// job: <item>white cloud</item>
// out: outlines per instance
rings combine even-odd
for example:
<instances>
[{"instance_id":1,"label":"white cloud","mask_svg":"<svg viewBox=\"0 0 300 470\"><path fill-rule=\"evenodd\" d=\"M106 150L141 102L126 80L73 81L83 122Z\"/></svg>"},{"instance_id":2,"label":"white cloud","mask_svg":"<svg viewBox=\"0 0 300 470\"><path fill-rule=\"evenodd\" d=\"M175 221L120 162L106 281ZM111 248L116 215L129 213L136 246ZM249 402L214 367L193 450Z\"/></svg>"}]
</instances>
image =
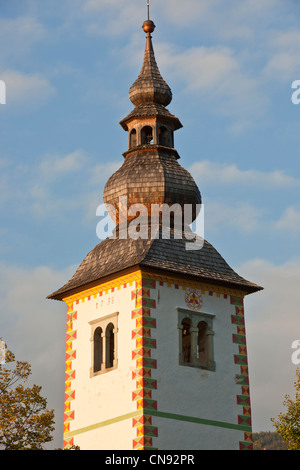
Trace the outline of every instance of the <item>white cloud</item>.
<instances>
[{"instance_id":1,"label":"white cloud","mask_svg":"<svg viewBox=\"0 0 300 470\"><path fill-rule=\"evenodd\" d=\"M199 180L200 184L213 182L217 182L219 184L235 184L248 185L265 188L300 187L300 180L286 174L282 171L278 170L267 172L263 172L254 169L246 170L241 170L234 164L230 165L210 162L210 161L205 160L193 164L189 169L195 178Z\"/></svg>"},{"instance_id":2,"label":"white cloud","mask_svg":"<svg viewBox=\"0 0 300 470\"><path fill-rule=\"evenodd\" d=\"M82 170L88 159L82 150L77 150L64 156L50 155L44 158L40 165L40 170L44 178L48 178L57 177L63 175L68 174Z\"/></svg>"},{"instance_id":3,"label":"white cloud","mask_svg":"<svg viewBox=\"0 0 300 470\"><path fill-rule=\"evenodd\" d=\"M104 186L109 177L122 165L122 161L109 161L105 164L95 163L90 155L80 148L64 155L48 154L39 158L36 165L24 162L18 165L13 165L12 160L1 158L0 163L0 204L2 209L4 204L19 215L26 214L42 219L55 215L57 219L68 220L73 220L76 212L76 220L87 221L94 219L96 224L96 207L101 203Z\"/></svg>"},{"instance_id":4,"label":"white cloud","mask_svg":"<svg viewBox=\"0 0 300 470\"><path fill-rule=\"evenodd\" d=\"M179 0L165 0L161 2L151 2L150 15L159 28L171 27L176 35L176 29L183 30L187 28L197 28L201 31L208 29L216 41L233 38L249 40L254 38L258 19L264 21L274 15L275 8L278 4L278 0L266 0L262 2L258 0L245 0L241 2L237 0L227 0L226 5L220 0L187 0L183 2ZM79 9L81 16L86 23L86 29L89 33L111 35L119 35L127 32L131 33L137 30L138 25L142 25L143 20L146 19L146 3L139 0L133 0L129 3L116 0L82 0L79 4L81 8Z\"/></svg>"},{"instance_id":5,"label":"white cloud","mask_svg":"<svg viewBox=\"0 0 300 470\"><path fill-rule=\"evenodd\" d=\"M185 2L170 0L165 0L164 2L160 2L159 6L154 4L151 8L154 18L159 17L162 13L171 22L177 26L182 27L188 26L192 23L199 22L201 23L206 21L212 15L214 11L217 11L220 5L220 0L185 0Z\"/></svg>"},{"instance_id":6,"label":"white cloud","mask_svg":"<svg viewBox=\"0 0 300 470\"><path fill-rule=\"evenodd\" d=\"M22 60L24 55L30 52L32 45L41 40L45 33L45 29L43 25L37 21L37 19L33 17L28 17L9 18L0 18L0 42L2 46L0 50L0 61L6 61L13 62Z\"/></svg>"},{"instance_id":7,"label":"white cloud","mask_svg":"<svg viewBox=\"0 0 300 470\"><path fill-rule=\"evenodd\" d=\"M0 177L0 203L4 203L18 214L26 213L33 214L40 217L46 217L51 214L56 213L57 217L66 216L66 212L75 207L80 207L82 203L82 194L80 195L74 190L71 195L70 192L64 190L65 186L70 183L70 177L81 173L85 160L85 155L79 149L69 154L61 156L55 155L41 158L41 163L35 166L31 163L24 162L21 164L13 165L11 160L7 165L4 162L2 173Z\"/></svg>"},{"instance_id":8,"label":"white cloud","mask_svg":"<svg viewBox=\"0 0 300 470\"><path fill-rule=\"evenodd\" d=\"M42 160L34 175L31 175L31 180L26 182L28 188L27 193L29 200L29 205L36 216L41 217L46 217L56 212L57 217L66 217L67 213L71 214L76 209L78 214L86 204L86 193L92 191L88 183L84 184L87 179L90 157L83 151L78 149L66 155L46 155ZM69 184L72 179L73 183L73 192L65 191L65 187ZM82 181L80 192L75 190L75 180L78 185L78 180Z\"/></svg>"},{"instance_id":9,"label":"white cloud","mask_svg":"<svg viewBox=\"0 0 300 470\"><path fill-rule=\"evenodd\" d=\"M283 230L293 235L299 235L300 233L300 211L295 209L294 207L287 207L279 220L274 223L274 225L275 229L279 230Z\"/></svg>"},{"instance_id":10,"label":"white cloud","mask_svg":"<svg viewBox=\"0 0 300 470\"><path fill-rule=\"evenodd\" d=\"M269 419L276 416L283 410L282 404L285 394L294 392L293 385L296 367L291 361L293 351L291 347L293 340L300 340L299 321L298 293L300 281L300 259L295 258L281 265L276 265L264 259L251 260L236 268L237 272L244 277L264 287L264 291L246 297L245 301L247 340L252 407L253 425L255 431L268 430L274 430Z\"/></svg>"},{"instance_id":11,"label":"white cloud","mask_svg":"<svg viewBox=\"0 0 300 470\"><path fill-rule=\"evenodd\" d=\"M119 161L115 161L117 162L108 162L103 164L100 163L94 166L90 169L91 181L94 184L106 183L106 182L109 178L113 174L121 167L123 162Z\"/></svg>"},{"instance_id":12,"label":"white cloud","mask_svg":"<svg viewBox=\"0 0 300 470\"><path fill-rule=\"evenodd\" d=\"M251 40L257 40L257 36L266 32L266 22L276 18L280 0L264 0L263 2L260 0L243 0L243 2L236 0L231 0L225 4L220 0L217 18L214 31L225 39L232 38ZM258 27L263 24L263 28Z\"/></svg>"},{"instance_id":13,"label":"white cloud","mask_svg":"<svg viewBox=\"0 0 300 470\"><path fill-rule=\"evenodd\" d=\"M102 201L102 193L106 182L111 175L121 166L122 162L116 162L110 161L104 164L94 164L91 157L81 150L76 150L66 155L48 155L43 158L38 168L36 173L31 180L25 183L28 187L29 205L36 216L41 217L46 217L51 214L55 213L57 217L71 217L75 210L78 217L80 213L85 221L89 221L96 217L96 211L97 207ZM68 191L65 190L67 186L72 189ZM58 186L59 181L60 189Z\"/></svg>"},{"instance_id":14,"label":"white cloud","mask_svg":"<svg viewBox=\"0 0 300 470\"><path fill-rule=\"evenodd\" d=\"M32 108L40 107L52 97L55 93L55 89L46 78L38 74L28 74L14 70L7 70L1 73L1 79L6 83L6 108L11 109L18 110L19 113Z\"/></svg>"},{"instance_id":15,"label":"white cloud","mask_svg":"<svg viewBox=\"0 0 300 470\"><path fill-rule=\"evenodd\" d=\"M195 47L179 51L169 44L161 44L157 47L159 62L163 64L166 74L183 83L186 91L195 97L199 95L211 113L218 114L229 117L234 120L233 130L243 130L249 123L263 115L269 103L268 98L264 91L260 89L260 82L257 75L253 78L242 60L233 49L225 46Z\"/></svg>"},{"instance_id":16,"label":"white cloud","mask_svg":"<svg viewBox=\"0 0 300 470\"><path fill-rule=\"evenodd\" d=\"M146 19L146 3L142 4L136 1L122 3L116 0L89 0L84 3L81 10L83 14L87 19L86 26L86 31L91 34L112 36L113 35L120 35L126 32L135 30L142 20ZM106 15L109 11L110 15Z\"/></svg>"},{"instance_id":17,"label":"white cloud","mask_svg":"<svg viewBox=\"0 0 300 470\"><path fill-rule=\"evenodd\" d=\"M205 206L205 232L220 231L220 228L229 227L244 233L251 233L255 231L259 228L261 228L261 218L264 212L261 208L258 208L246 203L241 202L236 204L228 205L216 202L211 202Z\"/></svg>"},{"instance_id":18,"label":"white cloud","mask_svg":"<svg viewBox=\"0 0 300 470\"><path fill-rule=\"evenodd\" d=\"M262 233L270 233L271 229L274 238L284 236L289 238L300 234L300 211L296 207L288 206L282 210L281 214L276 216L272 215L272 208L263 202L263 196L261 196L258 205L257 200L253 203L241 200L237 202L235 198L230 198L226 203L215 200L204 201L205 207L205 231L208 232L218 231L222 228L233 228L245 234L249 234L259 231ZM238 185L242 188L251 188L251 192L257 197L265 191L276 191L280 188L287 191L300 188L300 180L283 172L278 170L267 172L252 169L248 170L241 170L235 164L231 165L202 161L194 164L188 169L197 182L200 188L208 187L213 184L218 186L222 185L235 189Z\"/></svg>"},{"instance_id":19,"label":"white cloud","mask_svg":"<svg viewBox=\"0 0 300 470\"><path fill-rule=\"evenodd\" d=\"M252 37L255 26L260 18L265 19L273 16L275 8L279 5L279 0L242 0L227 0L225 4L222 0L187 0L183 2L179 0L165 0L157 4L153 2L151 9L155 18L162 16L179 28L192 26L194 29L198 24L201 29L208 27L215 37L249 37L249 31Z\"/></svg>"},{"instance_id":20,"label":"white cloud","mask_svg":"<svg viewBox=\"0 0 300 470\"><path fill-rule=\"evenodd\" d=\"M210 29L216 34L224 32L225 28L230 35L234 30L238 31L238 35L243 34L242 29L247 28L247 23L252 23L256 21L259 16L270 17L278 3L279 0L265 0L262 2L259 0L244 0L242 3L238 0L227 0L226 4L220 0L185 0L185 2L178 0L165 0L162 2L151 2L150 9L150 15L153 20L161 23L167 21L178 28L195 27L195 24L203 26L209 24ZM113 12L116 19L119 23L119 29L127 28L131 30L132 20L132 16L136 24L136 19L139 21L146 18L146 3L139 0L132 0L130 3L117 0L85 0L81 2L81 11L87 14L94 14L98 12L105 13L108 11ZM120 19L128 18L127 23L121 24Z\"/></svg>"},{"instance_id":21,"label":"white cloud","mask_svg":"<svg viewBox=\"0 0 300 470\"><path fill-rule=\"evenodd\" d=\"M110 7L117 8L115 7L119 6L118 10L120 10L127 6L126 5L122 5L118 0L86 0L83 5L83 9L87 11L95 11L101 10L101 11Z\"/></svg>"},{"instance_id":22,"label":"white cloud","mask_svg":"<svg viewBox=\"0 0 300 470\"><path fill-rule=\"evenodd\" d=\"M263 72L266 77L271 78L276 81L290 81L299 78L300 58L299 54L300 30L294 29L293 30L279 31L270 35L269 43L270 53L266 65Z\"/></svg>"},{"instance_id":23,"label":"white cloud","mask_svg":"<svg viewBox=\"0 0 300 470\"><path fill-rule=\"evenodd\" d=\"M11 192L8 181L6 175L1 175L0 178L0 205L1 205L6 202L9 197L10 192Z\"/></svg>"},{"instance_id":24,"label":"white cloud","mask_svg":"<svg viewBox=\"0 0 300 470\"><path fill-rule=\"evenodd\" d=\"M233 51L226 47L222 46L206 47L202 46L188 49L181 53L173 53L167 54L166 50L162 60L165 67L172 68L172 71L186 81L187 87L190 91L201 91L214 90L218 94L227 84L228 79L238 72L238 64L233 55Z\"/></svg>"}]
</instances>

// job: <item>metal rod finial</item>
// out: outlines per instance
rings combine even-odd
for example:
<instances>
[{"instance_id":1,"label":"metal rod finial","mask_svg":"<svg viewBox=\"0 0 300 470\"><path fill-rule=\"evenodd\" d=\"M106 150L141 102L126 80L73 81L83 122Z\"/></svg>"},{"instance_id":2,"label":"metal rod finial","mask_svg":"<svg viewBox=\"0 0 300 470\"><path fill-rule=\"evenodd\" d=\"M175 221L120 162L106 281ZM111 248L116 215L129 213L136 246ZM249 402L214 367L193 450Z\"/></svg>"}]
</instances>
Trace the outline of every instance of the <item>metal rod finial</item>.
<instances>
[{"instance_id":1,"label":"metal rod finial","mask_svg":"<svg viewBox=\"0 0 300 470\"><path fill-rule=\"evenodd\" d=\"M147 37L151 37L151 33L153 32L155 28L155 24L150 19L150 0L147 0L148 20L147 18L146 22L145 20L142 27L145 33L147 33Z\"/></svg>"}]
</instances>

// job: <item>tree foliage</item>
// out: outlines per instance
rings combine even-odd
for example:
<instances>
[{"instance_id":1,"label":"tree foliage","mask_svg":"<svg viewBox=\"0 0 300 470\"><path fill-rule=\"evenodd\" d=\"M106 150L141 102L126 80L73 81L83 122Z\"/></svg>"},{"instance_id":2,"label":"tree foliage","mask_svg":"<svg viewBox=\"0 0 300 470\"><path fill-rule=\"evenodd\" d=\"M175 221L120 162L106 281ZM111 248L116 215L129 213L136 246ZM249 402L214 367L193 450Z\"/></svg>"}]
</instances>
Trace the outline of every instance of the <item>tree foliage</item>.
<instances>
[{"instance_id":1,"label":"tree foliage","mask_svg":"<svg viewBox=\"0 0 300 470\"><path fill-rule=\"evenodd\" d=\"M254 450L287 450L287 448L282 438L277 432L265 431L260 431L262 432L257 432L253 433L253 446Z\"/></svg>"},{"instance_id":2,"label":"tree foliage","mask_svg":"<svg viewBox=\"0 0 300 470\"><path fill-rule=\"evenodd\" d=\"M277 422L273 417L271 420L277 431L281 435L286 445L288 450L300 450L300 368L296 372L296 381L294 382L295 392L295 398L293 401L290 396L286 394L285 400L283 403L287 408L287 413L280 413L277 418Z\"/></svg>"},{"instance_id":3,"label":"tree foliage","mask_svg":"<svg viewBox=\"0 0 300 470\"><path fill-rule=\"evenodd\" d=\"M49 442L53 439L51 435L54 429L54 410L47 410L47 400L41 396L40 392L42 387L35 385L31 387L26 387L18 382L25 382L31 374L31 366L26 362L16 361L15 356L10 350L6 349L5 356L5 362L0 365L0 445L4 446L5 450L42 450L44 443Z\"/></svg>"}]
</instances>

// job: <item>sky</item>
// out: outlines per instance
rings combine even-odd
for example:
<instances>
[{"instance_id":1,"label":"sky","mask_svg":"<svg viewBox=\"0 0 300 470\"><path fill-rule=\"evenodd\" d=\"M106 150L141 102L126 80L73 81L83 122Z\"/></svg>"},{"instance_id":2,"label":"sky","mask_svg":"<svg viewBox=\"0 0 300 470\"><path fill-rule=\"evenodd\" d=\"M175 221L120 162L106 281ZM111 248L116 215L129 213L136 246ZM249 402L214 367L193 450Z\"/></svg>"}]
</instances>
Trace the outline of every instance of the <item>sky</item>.
<instances>
[{"instance_id":1,"label":"sky","mask_svg":"<svg viewBox=\"0 0 300 470\"><path fill-rule=\"evenodd\" d=\"M35 0L0 0L0 80L6 84L6 104L0 104L0 336L19 359L29 361L32 366L32 382L41 385L49 407L55 409L56 419L53 448L62 446L66 306L61 302L46 300L46 296L62 286L73 274L88 252L98 243L96 209L102 202L103 189L107 180L123 163L122 153L127 150L127 134L118 123L133 109L127 93L140 72L145 44L145 35L141 28L146 16L146 0L52 0L46 3ZM151 16L156 25L153 40L156 58L162 75L172 89L173 101L167 108L179 118L184 127L175 133L175 146L181 158L178 162L191 172L201 192L205 210L205 237L240 275L264 287L263 291L246 297L245 304L253 431L275 430L270 420L286 409L282 405L286 393L293 396L296 367L292 360L292 343L300 338L298 295L300 280L299 238L300 234L300 146L299 139L300 105L292 103L293 82L300 79L300 3L294 0L151 0Z\"/></svg>"}]
</instances>

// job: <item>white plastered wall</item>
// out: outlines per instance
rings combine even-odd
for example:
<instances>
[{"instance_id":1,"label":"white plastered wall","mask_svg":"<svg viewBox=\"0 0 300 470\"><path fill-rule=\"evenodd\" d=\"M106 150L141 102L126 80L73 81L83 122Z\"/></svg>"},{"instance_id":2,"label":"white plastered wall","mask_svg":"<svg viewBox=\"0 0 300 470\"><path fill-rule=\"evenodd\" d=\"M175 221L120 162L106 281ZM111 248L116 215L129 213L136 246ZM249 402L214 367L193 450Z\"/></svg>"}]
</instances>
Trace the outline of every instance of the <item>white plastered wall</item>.
<instances>
[{"instance_id":1,"label":"white plastered wall","mask_svg":"<svg viewBox=\"0 0 300 470\"><path fill-rule=\"evenodd\" d=\"M241 386L236 383L236 375L240 372L239 367L234 362L234 354L238 354L237 345L233 343L232 334L236 332L236 328L231 322L231 315L235 315L235 307L230 302L230 294L225 300L222 294L218 298L214 292L212 296L207 292L202 295L203 305L199 312L215 315L213 322L213 330L214 358L216 366L215 371L179 365L179 345L178 312L176 308L189 309L185 302L185 292L181 287L175 288L174 283L169 287L165 284L156 288L156 293L152 292L152 297L156 296L156 302L155 317L158 324L154 334L157 341L157 348L153 353L153 357L157 359L157 370L153 371L153 376L157 381L157 390L155 394L158 410L162 412L233 424L238 425L238 415L242 413L242 407L237 404L237 395L241 393ZM244 441L244 435L242 431L186 422L163 418L155 418L154 423L158 428L158 437L155 442L159 449L233 449L239 449L239 440Z\"/></svg>"},{"instance_id":2,"label":"white plastered wall","mask_svg":"<svg viewBox=\"0 0 300 470\"><path fill-rule=\"evenodd\" d=\"M77 332L76 347L76 357L72 365L75 372L75 378L72 382L72 387L75 391L75 399L72 403L72 409L76 412L70 426L70 432L82 430L82 434L75 434L74 441L82 449L132 449L132 440L136 433L132 426L132 419L118 421L108 426L102 426L108 420L113 420L136 410L136 405L132 400L132 393L133 387L132 374L135 364L132 359L133 341L130 336L135 324L131 318L131 311L134 306L130 295L134 287L127 286L126 288L122 287L118 290L103 292L101 297L92 298L84 301L80 300L76 307L77 314L76 327ZM91 377L90 370L92 363L92 348L91 333L92 329L90 322L118 312L117 352L118 364L117 368L102 374Z\"/></svg>"}]
</instances>

